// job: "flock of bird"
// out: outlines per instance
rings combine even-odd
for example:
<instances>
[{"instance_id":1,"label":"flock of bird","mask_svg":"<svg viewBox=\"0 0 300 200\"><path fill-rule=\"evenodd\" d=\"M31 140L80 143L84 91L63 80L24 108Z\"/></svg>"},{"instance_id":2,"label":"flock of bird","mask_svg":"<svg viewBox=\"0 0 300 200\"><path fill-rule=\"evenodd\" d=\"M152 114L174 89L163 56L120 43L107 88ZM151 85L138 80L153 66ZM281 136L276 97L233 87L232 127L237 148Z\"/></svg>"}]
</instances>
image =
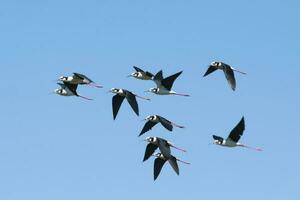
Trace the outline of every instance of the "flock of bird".
<instances>
[{"instance_id":1,"label":"flock of bird","mask_svg":"<svg viewBox=\"0 0 300 200\"><path fill-rule=\"evenodd\" d=\"M147 137L145 140L148 144L145 151L143 162L147 160L151 157L155 157L154 166L154 180L156 180L160 173L162 168L167 161L179 176L179 169L177 161L186 164L191 164L181 160L172 155L171 148L186 152L184 149L177 147L171 142L159 137ZM164 79L162 70L155 74L143 70L135 66L133 67L135 71L127 77L133 77L140 80L145 80L152 81L156 84L156 88L151 88L144 92L150 92L159 95L175 95L187 97L191 95L178 93L172 90L173 85L176 79L181 75L182 71L181 71ZM78 85L86 85L101 88L102 87L83 74L73 73L73 76L63 76L58 79L60 88L55 90L54 93L63 96L75 96L83 98L87 100L93 100L77 93L77 89ZM137 95L132 92L125 89L113 88L107 92L115 94L112 99L112 108L113 118L115 121L119 110L125 98L128 102L134 112L139 116L139 109L136 97L145 100L151 100ZM213 135L213 144L214 144L226 147L243 147L253 149L259 151L263 151L259 148L255 148L239 143L239 141L245 129L245 121L243 116L240 121L232 130L226 140L219 136ZM228 82L232 90L236 90L236 82L234 72L238 72L242 74L247 74L235 69L229 65L222 62L212 62L204 75L204 77L219 69L223 71ZM179 125L165 118L158 115L152 115L143 120L147 121L144 126L139 135L140 136L151 130L156 125L159 123L168 131L173 131L173 127L184 128L184 126ZM159 154L154 152L159 148Z\"/></svg>"}]
</instances>

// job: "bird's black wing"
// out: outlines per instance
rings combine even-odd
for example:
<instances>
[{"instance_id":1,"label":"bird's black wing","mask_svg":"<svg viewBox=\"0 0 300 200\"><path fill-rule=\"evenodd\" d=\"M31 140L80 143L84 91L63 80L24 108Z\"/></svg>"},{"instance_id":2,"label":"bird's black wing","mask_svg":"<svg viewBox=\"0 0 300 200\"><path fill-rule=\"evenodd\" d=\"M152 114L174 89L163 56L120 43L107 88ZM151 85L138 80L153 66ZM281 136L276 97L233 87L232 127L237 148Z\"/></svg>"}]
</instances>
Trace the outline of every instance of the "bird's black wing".
<instances>
[{"instance_id":1,"label":"bird's black wing","mask_svg":"<svg viewBox=\"0 0 300 200\"><path fill-rule=\"evenodd\" d=\"M160 158L156 158L154 162L154 180L156 180L160 173L162 168L164 165L166 161L166 160Z\"/></svg>"},{"instance_id":2,"label":"bird's black wing","mask_svg":"<svg viewBox=\"0 0 300 200\"><path fill-rule=\"evenodd\" d=\"M162 84L167 90L171 90L172 87L174 82L177 78L182 72L182 71L179 72L166 78L161 81Z\"/></svg>"},{"instance_id":3,"label":"bird's black wing","mask_svg":"<svg viewBox=\"0 0 300 200\"><path fill-rule=\"evenodd\" d=\"M171 156L168 160L172 168L173 168L177 175L179 175L179 169L178 165L177 160L174 156Z\"/></svg>"},{"instance_id":4,"label":"bird's black wing","mask_svg":"<svg viewBox=\"0 0 300 200\"><path fill-rule=\"evenodd\" d=\"M78 84L73 84L66 82L65 82L62 84L66 86L65 87L69 89L74 95L78 96L77 91Z\"/></svg>"},{"instance_id":5,"label":"bird's black wing","mask_svg":"<svg viewBox=\"0 0 300 200\"><path fill-rule=\"evenodd\" d=\"M173 126L171 122L168 120L160 116L158 116L159 118L159 120L163 127L164 126L167 130L172 131L173 130Z\"/></svg>"},{"instance_id":6,"label":"bird's black wing","mask_svg":"<svg viewBox=\"0 0 300 200\"><path fill-rule=\"evenodd\" d=\"M117 94L112 98L113 117L115 120L116 118L116 117L120 108L120 107L122 103L125 98L124 96L121 96Z\"/></svg>"},{"instance_id":7,"label":"bird's black wing","mask_svg":"<svg viewBox=\"0 0 300 200\"><path fill-rule=\"evenodd\" d=\"M93 83L93 81L89 78L86 76L82 74L77 73L73 73L76 78L83 80L85 79L91 83Z\"/></svg>"},{"instance_id":8,"label":"bird's black wing","mask_svg":"<svg viewBox=\"0 0 300 200\"><path fill-rule=\"evenodd\" d=\"M128 102L136 114L139 116L139 109L137 101L136 102L136 97L133 93L129 91L125 91L126 93L126 98Z\"/></svg>"},{"instance_id":9,"label":"bird's black wing","mask_svg":"<svg viewBox=\"0 0 300 200\"><path fill-rule=\"evenodd\" d=\"M157 123L158 122L147 121L149 122L146 122L140 134L138 135L140 136L152 129Z\"/></svg>"},{"instance_id":10,"label":"bird's black wing","mask_svg":"<svg viewBox=\"0 0 300 200\"><path fill-rule=\"evenodd\" d=\"M169 159L171 155L171 151L170 146L167 140L157 137L158 141L158 145L159 149L163 155L166 159Z\"/></svg>"},{"instance_id":11,"label":"bird's black wing","mask_svg":"<svg viewBox=\"0 0 300 200\"><path fill-rule=\"evenodd\" d=\"M66 87L66 85L62 83L56 83L63 89L67 88Z\"/></svg>"},{"instance_id":12,"label":"bird's black wing","mask_svg":"<svg viewBox=\"0 0 300 200\"><path fill-rule=\"evenodd\" d=\"M245 125L244 116L232 131L231 131L228 137L229 138L233 141L237 143L242 135L243 135L243 133L245 129Z\"/></svg>"},{"instance_id":13,"label":"bird's black wing","mask_svg":"<svg viewBox=\"0 0 300 200\"><path fill-rule=\"evenodd\" d=\"M213 139L221 142L222 144L224 140L224 138L214 135L213 134Z\"/></svg>"},{"instance_id":14,"label":"bird's black wing","mask_svg":"<svg viewBox=\"0 0 300 200\"><path fill-rule=\"evenodd\" d=\"M217 70L218 69L214 66L210 65L206 72L203 76L204 77Z\"/></svg>"},{"instance_id":15,"label":"bird's black wing","mask_svg":"<svg viewBox=\"0 0 300 200\"><path fill-rule=\"evenodd\" d=\"M153 154L158 147L158 146L151 143L149 143L146 148L143 160L143 162L149 159Z\"/></svg>"},{"instance_id":16,"label":"bird's black wing","mask_svg":"<svg viewBox=\"0 0 300 200\"><path fill-rule=\"evenodd\" d=\"M143 70L135 66L132 67L137 71L135 72L140 72L145 73Z\"/></svg>"},{"instance_id":17,"label":"bird's black wing","mask_svg":"<svg viewBox=\"0 0 300 200\"><path fill-rule=\"evenodd\" d=\"M224 73L227 80L229 84L233 91L234 90L236 89L236 82L234 74L234 72L230 66L229 65L225 65L224 69Z\"/></svg>"},{"instance_id":18,"label":"bird's black wing","mask_svg":"<svg viewBox=\"0 0 300 200\"><path fill-rule=\"evenodd\" d=\"M161 82L163 79L163 73L161 69L153 78L153 80L156 84L158 88L159 86L160 88Z\"/></svg>"},{"instance_id":19,"label":"bird's black wing","mask_svg":"<svg viewBox=\"0 0 300 200\"><path fill-rule=\"evenodd\" d=\"M149 77L153 77L155 76L151 73L147 71L144 73Z\"/></svg>"}]
</instances>

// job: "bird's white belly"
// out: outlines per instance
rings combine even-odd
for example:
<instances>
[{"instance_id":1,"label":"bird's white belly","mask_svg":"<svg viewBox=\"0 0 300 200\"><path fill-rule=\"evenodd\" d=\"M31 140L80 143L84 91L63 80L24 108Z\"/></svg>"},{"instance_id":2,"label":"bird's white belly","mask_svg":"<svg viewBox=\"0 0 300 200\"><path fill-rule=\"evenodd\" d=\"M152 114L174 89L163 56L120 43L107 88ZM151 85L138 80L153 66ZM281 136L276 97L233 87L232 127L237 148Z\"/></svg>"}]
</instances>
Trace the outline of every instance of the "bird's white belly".
<instances>
[{"instance_id":1,"label":"bird's white belly","mask_svg":"<svg viewBox=\"0 0 300 200\"><path fill-rule=\"evenodd\" d=\"M165 88L163 87L159 87L161 88L158 88L157 94L162 95L167 95L171 94L171 92Z\"/></svg>"},{"instance_id":2,"label":"bird's white belly","mask_svg":"<svg viewBox=\"0 0 300 200\"><path fill-rule=\"evenodd\" d=\"M237 145L238 144L230 140L225 140L225 144L224 142L223 146L230 147L236 147Z\"/></svg>"}]
</instances>

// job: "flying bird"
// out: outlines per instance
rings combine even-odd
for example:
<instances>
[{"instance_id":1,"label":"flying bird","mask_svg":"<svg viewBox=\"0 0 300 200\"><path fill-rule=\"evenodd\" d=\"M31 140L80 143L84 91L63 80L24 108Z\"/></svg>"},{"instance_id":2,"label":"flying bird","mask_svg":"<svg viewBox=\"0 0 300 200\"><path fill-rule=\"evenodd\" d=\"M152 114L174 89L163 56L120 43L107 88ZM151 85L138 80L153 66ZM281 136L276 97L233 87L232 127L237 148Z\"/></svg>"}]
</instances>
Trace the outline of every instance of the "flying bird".
<instances>
[{"instance_id":1,"label":"flying bird","mask_svg":"<svg viewBox=\"0 0 300 200\"><path fill-rule=\"evenodd\" d=\"M61 81L65 83L74 84L78 85L78 84L82 85L86 85L93 86L98 88L102 88L102 86L96 84L96 83L86 76L82 74L77 73L73 73L73 76L68 76L70 77L64 76L62 76L58 79Z\"/></svg>"},{"instance_id":2,"label":"flying bird","mask_svg":"<svg viewBox=\"0 0 300 200\"><path fill-rule=\"evenodd\" d=\"M136 100L136 97L138 97L142 99L149 100L151 100L147 98L141 97L129 91L124 89L112 88L109 92L116 94L114 97L113 95L112 102L113 116L114 120L115 120L121 105L124 99L126 98L131 107L136 114L137 115L139 116L139 109L138 104Z\"/></svg>"},{"instance_id":3,"label":"flying bird","mask_svg":"<svg viewBox=\"0 0 300 200\"><path fill-rule=\"evenodd\" d=\"M144 120L148 120L145 124L140 134L138 135L140 136L142 135L153 128L156 124L161 123L163 127L170 131L174 130L173 129L173 126L175 126L179 128L184 128L184 126L178 125L158 115L151 115L153 116L149 116Z\"/></svg>"},{"instance_id":4,"label":"flying bird","mask_svg":"<svg viewBox=\"0 0 300 200\"><path fill-rule=\"evenodd\" d=\"M62 88L58 89L57 89L53 92L55 93L62 96L75 96L80 97L87 100L92 100L92 99L82 96L77 93L77 90L78 84L71 84L66 82L64 83L56 83Z\"/></svg>"},{"instance_id":5,"label":"flying bird","mask_svg":"<svg viewBox=\"0 0 300 200\"><path fill-rule=\"evenodd\" d=\"M147 91L145 92L151 92L155 94L162 95L174 95L185 96L189 96L191 95L185 94L180 94L172 90L173 84L174 82L182 72L182 71L179 72L166 78L163 78L162 71L162 70L155 75L153 79L157 86L156 88L151 88Z\"/></svg>"},{"instance_id":6,"label":"flying bird","mask_svg":"<svg viewBox=\"0 0 300 200\"><path fill-rule=\"evenodd\" d=\"M223 70L224 73L227 80L229 84L233 91L234 90L236 89L236 82L234 74L234 71L238 72L245 75L246 73L235 69L229 65L222 62L212 62L208 69L204 75L203 77L204 77L210 74L219 69L219 70Z\"/></svg>"},{"instance_id":7,"label":"flying bird","mask_svg":"<svg viewBox=\"0 0 300 200\"><path fill-rule=\"evenodd\" d=\"M162 169L167 160L171 166L178 176L179 174L179 169L177 161L181 162L185 164L191 164L189 163L178 159L172 155L168 156L170 157L165 157L162 153L159 153L152 155L157 158L155 159L154 164L154 179L155 181L158 177Z\"/></svg>"},{"instance_id":8,"label":"flying bird","mask_svg":"<svg viewBox=\"0 0 300 200\"><path fill-rule=\"evenodd\" d=\"M152 80L154 76L153 74L147 71L145 71L135 66L132 67L135 69L135 72L134 72L127 77L133 77L137 79L144 80Z\"/></svg>"},{"instance_id":9,"label":"flying bird","mask_svg":"<svg viewBox=\"0 0 300 200\"><path fill-rule=\"evenodd\" d=\"M156 150L158 147L160 151L166 158L170 157L171 153L171 151L170 147L174 148L181 151L186 152L186 150L176 147L175 145L168 141L162 138L156 137L147 137L145 141L149 143L148 144L146 148L143 160L143 162L149 159L153 154Z\"/></svg>"},{"instance_id":10,"label":"flying bird","mask_svg":"<svg viewBox=\"0 0 300 200\"><path fill-rule=\"evenodd\" d=\"M245 121L243 116L242 118L238 124L236 126L230 133L227 139L225 139L219 136L213 135L214 143L214 144L226 147L243 147L253 149L258 151L262 151L263 150L259 148L255 148L247 146L243 144L239 143L239 141L241 137L242 136L245 129Z\"/></svg>"}]
</instances>

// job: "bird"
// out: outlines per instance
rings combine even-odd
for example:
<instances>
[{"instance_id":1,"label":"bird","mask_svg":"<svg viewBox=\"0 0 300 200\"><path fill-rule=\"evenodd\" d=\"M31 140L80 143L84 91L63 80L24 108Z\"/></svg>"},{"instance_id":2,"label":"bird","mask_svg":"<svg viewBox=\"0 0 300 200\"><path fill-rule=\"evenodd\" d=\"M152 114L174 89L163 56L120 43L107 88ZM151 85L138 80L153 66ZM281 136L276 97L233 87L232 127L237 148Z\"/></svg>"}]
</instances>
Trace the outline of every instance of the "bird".
<instances>
[{"instance_id":1,"label":"bird","mask_svg":"<svg viewBox=\"0 0 300 200\"><path fill-rule=\"evenodd\" d=\"M139 115L139 109L138 104L136 100L136 97L138 97L145 100L150 100L150 99L142 97L139 96L129 91L124 89L112 88L109 92L116 94L112 99L113 119L115 120L121 105L124 99L126 98L131 107L136 114L138 117Z\"/></svg>"},{"instance_id":2,"label":"bird","mask_svg":"<svg viewBox=\"0 0 300 200\"><path fill-rule=\"evenodd\" d=\"M143 120L148 120L145 124L142 130L139 135L140 136L142 135L153 128L156 124L161 123L163 127L170 131L174 130L173 129L173 126L175 126L179 128L184 128L184 126L178 125L166 119L165 118L158 115L151 115L153 116L149 116L145 119Z\"/></svg>"},{"instance_id":3,"label":"bird","mask_svg":"<svg viewBox=\"0 0 300 200\"><path fill-rule=\"evenodd\" d=\"M145 71L135 66L132 67L135 69L135 72L134 72L127 77L133 77L137 79L144 80L152 80L154 76L153 74L147 71Z\"/></svg>"},{"instance_id":4,"label":"bird","mask_svg":"<svg viewBox=\"0 0 300 200\"><path fill-rule=\"evenodd\" d=\"M170 157L165 157L162 153L159 153L152 155L157 158L155 159L154 164L154 182L157 179L162 169L167 160L171 166L178 176L179 174L179 169L177 161L181 162L185 164L191 164L189 163L178 159L172 155L168 156Z\"/></svg>"},{"instance_id":5,"label":"bird","mask_svg":"<svg viewBox=\"0 0 300 200\"><path fill-rule=\"evenodd\" d=\"M181 71L177 73L166 78L163 78L162 71L161 69L154 77L153 79L157 86L156 88L151 88L144 92L150 92L159 95L172 95L187 96L191 96L187 94L180 94L172 90L173 84L174 82L183 71Z\"/></svg>"},{"instance_id":6,"label":"bird","mask_svg":"<svg viewBox=\"0 0 300 200\"><path fill-rule=\"evenodd\" d=\"M243 144L239 143L239 141L245 129L245 121L243 116L242 118L238 124L236 126L230 133L227 139L225 139L219 136L213 135L214 142L212 143L225 147L243 147L256 150L257 151L262 151L262 149L260 148L255 148L247 146Z\"/></svg>"},{"instance_id":7,"label":"bird","mask_svg":"<svg viewBox=\"0 0 300 200\"><path fill-rule=\"evenodd\" d=\"M144 140L149 143L148 144L146 148L144 156L143 161L144 162L150 158L156 150L158 147L160 151L165 157L169 157L171 155L171 151L170 147L174 148L181 151L186 152L186 150L176 147L175 145L168 141L162 138L156 137L148 137Z\"/></svg>"},{"instance_id":8,"label":"bird","mask_svg":"<svg viewBox=\"0 0 300 200\"><path fill-rule=\"evenodd\" d=\"M86 85L93 86L99 88L100 88L104 87L97 84L89 78L86 76L82 74L77 73L73 73L73 76L68 76L70 77L65 76L61 76L59 79L59 81L61 81L65 83L75 84Z\"/></svg>"},{"instance_id":9,"label":"bird","mask_svg":"<svg viewBox=\"0 0 300 200\"><path fill-rule=\"evenodd\" d=\"M75 96L80 97L87 100L92 100L92 99L82 96L77 93L77 90L78 84L71 84L66 82L64 83L56 83L62 88L54 90L54 94L55 93L62 96Z\"/></svg>"},{"instance_id":10,"label":"bird","mask_svg":"<svg viewBox=\"0 0 300 200\"><path fill-rule=\"evenodd\" d=\"M223 71L228 82L228 83L233 91L235 91L236 87L236 82L234 74L234 71L246 75L246 73L238 70L225 63L221 62L220 62L215 61L211 63L206 72L203 76L204 77L212 73L218 69Z\"/></svg>"}]
</instances>

